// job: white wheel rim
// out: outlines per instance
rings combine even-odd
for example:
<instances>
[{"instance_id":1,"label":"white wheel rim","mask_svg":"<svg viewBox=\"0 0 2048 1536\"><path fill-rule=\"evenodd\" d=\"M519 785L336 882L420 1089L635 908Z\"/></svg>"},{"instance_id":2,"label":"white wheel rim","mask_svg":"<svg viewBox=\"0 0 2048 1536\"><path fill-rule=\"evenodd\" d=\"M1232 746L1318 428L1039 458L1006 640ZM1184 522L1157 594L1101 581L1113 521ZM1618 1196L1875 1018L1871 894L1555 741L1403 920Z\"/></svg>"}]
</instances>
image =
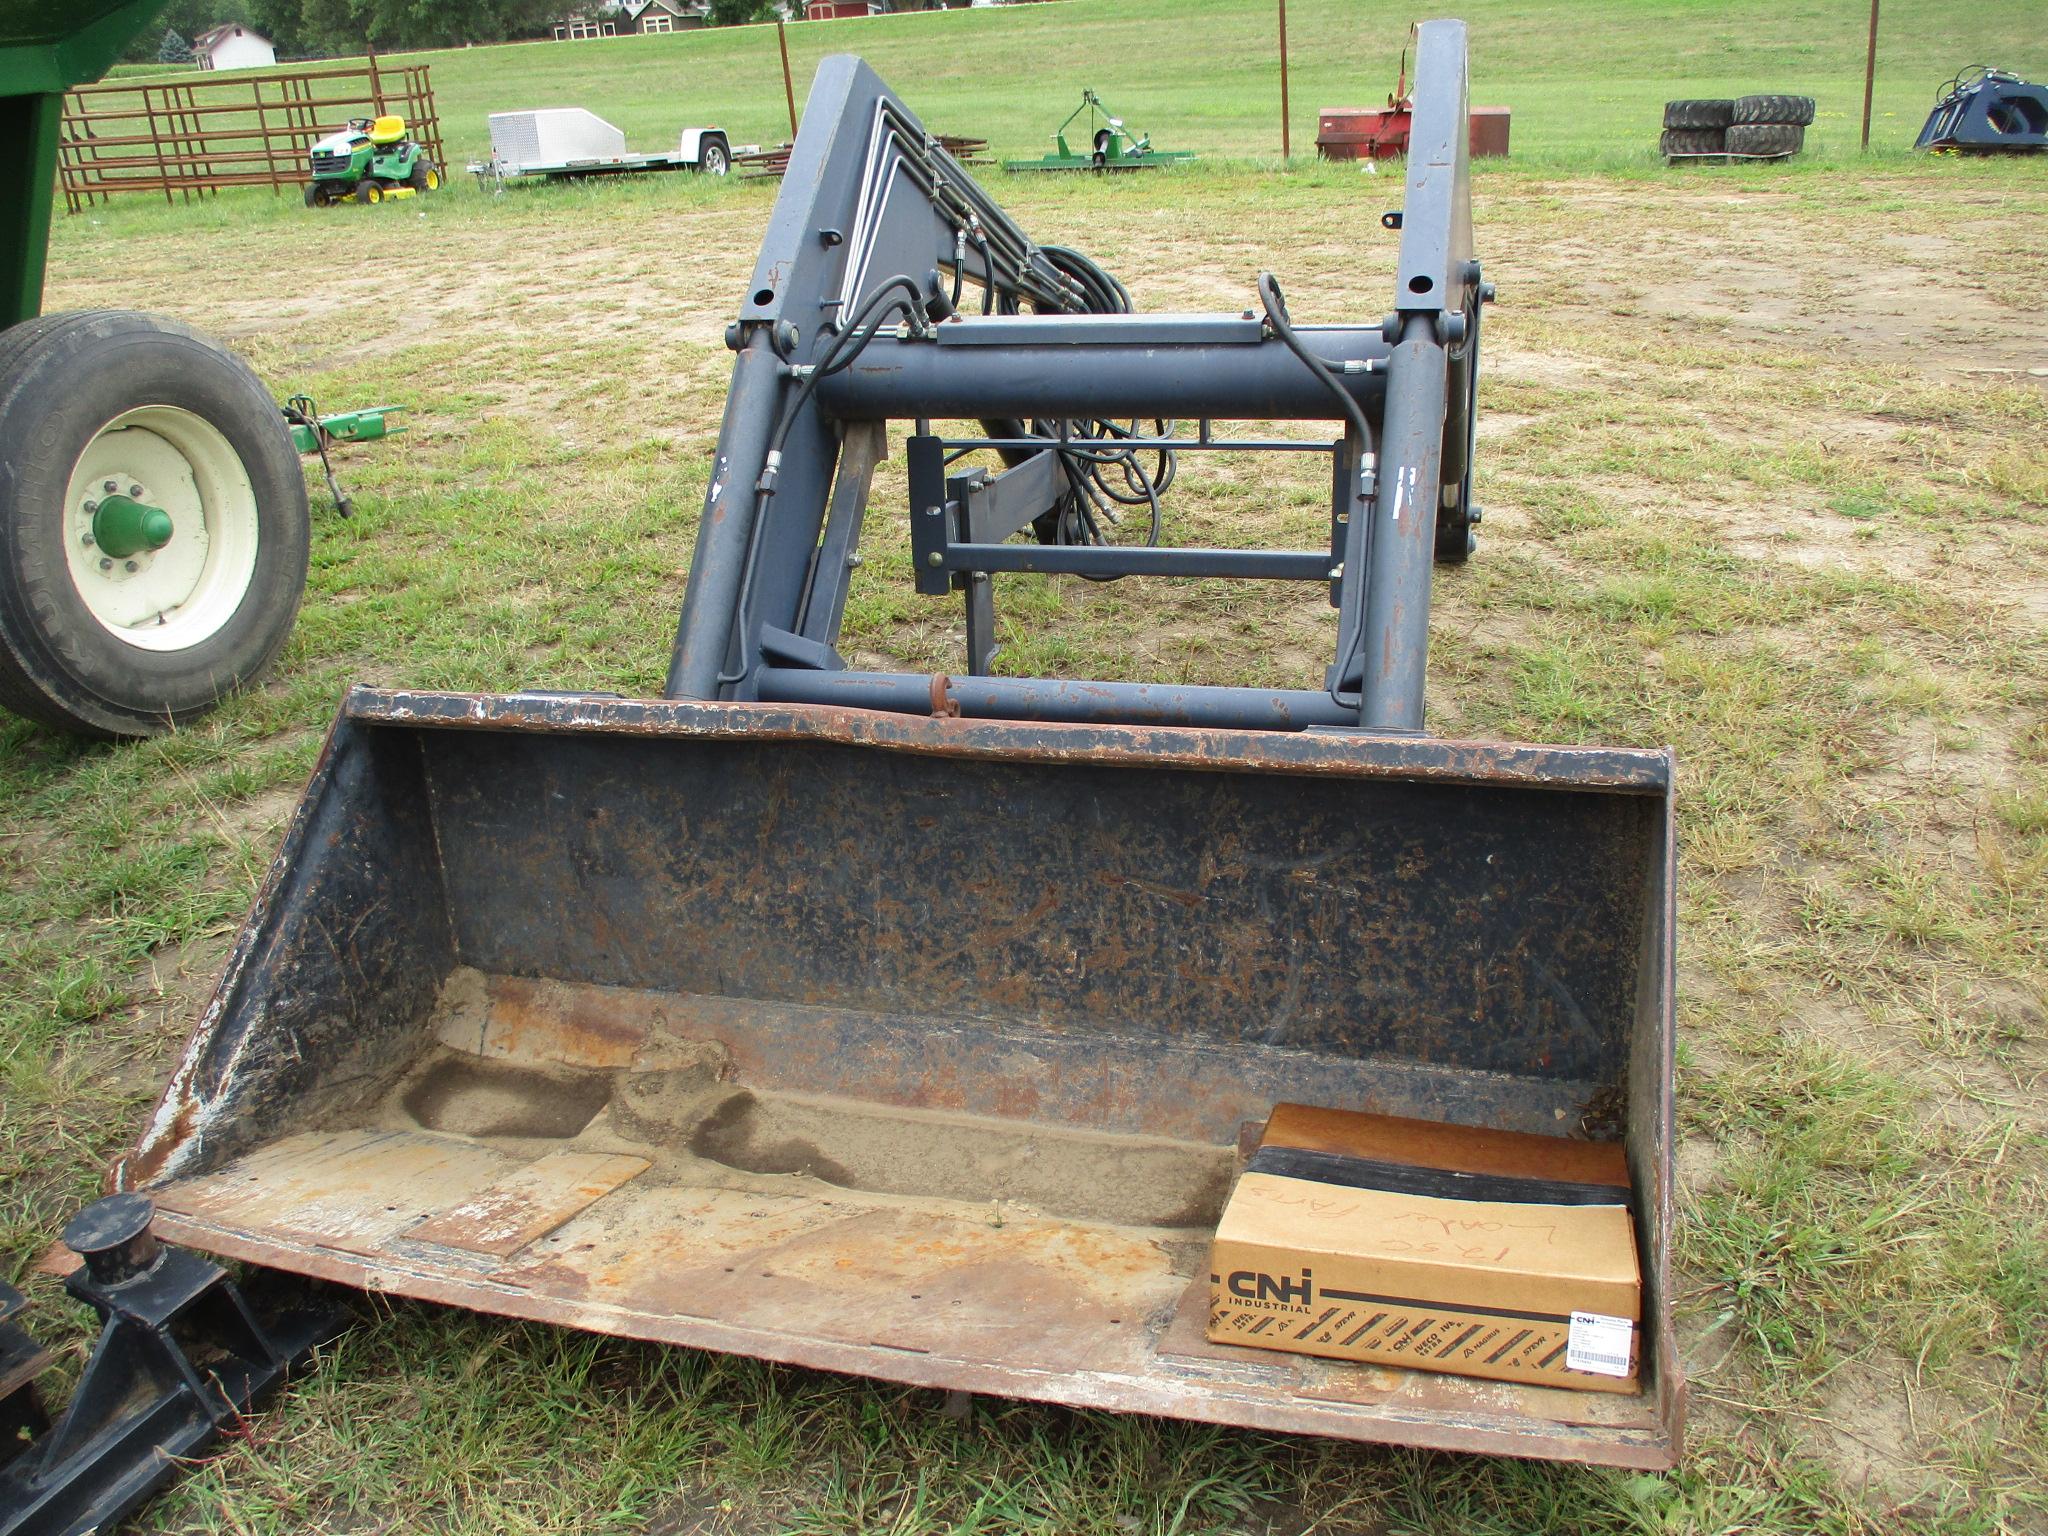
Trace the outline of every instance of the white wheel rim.
<instances>
[{"instance_id":1,"label":"white wheel rim","mask_svg":"<svg viewBox=\"0 0 2048 1536\"><path fill-rule=\"evenodd\" d=\"M223 434L204 418L178 407L158 405L128 410L100 429L78 459L68 483L64 519L68 564L73 583L92 618L118 639L143 651L166 652L188 649L217 635L239 610L254 580L260 534L256 494L241 458ZM172 518L172 538L160 549L113 558L93 542L94 513L102 496L116 493L164 510Z\"/></svg>"}]
</instances>

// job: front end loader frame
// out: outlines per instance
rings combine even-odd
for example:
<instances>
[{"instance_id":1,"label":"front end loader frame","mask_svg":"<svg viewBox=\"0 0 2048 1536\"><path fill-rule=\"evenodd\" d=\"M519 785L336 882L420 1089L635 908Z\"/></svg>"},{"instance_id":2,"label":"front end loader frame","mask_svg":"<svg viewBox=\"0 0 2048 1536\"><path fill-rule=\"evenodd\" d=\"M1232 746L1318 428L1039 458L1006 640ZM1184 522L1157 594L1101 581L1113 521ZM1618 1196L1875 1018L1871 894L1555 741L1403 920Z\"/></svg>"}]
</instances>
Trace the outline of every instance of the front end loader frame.
<instances>
[{"instance_id":1,"label":"front end loader frame","mask_svg":"<svg viewBox=\"0 0 2048 1536\"><path fill-rule=\"evenodd\" d=\"M1435 740L1421 734L1431 568L1471 550L1471 446L1482 284L1469 221L1463 25L1422 27L1412 148L1392 311L1368 324L1296 327L1269 278L1258 314L1137 315L1120 283L1078 253L1032 241L856 58L823 63L731 344L737 359L663 698L352 690L261 893L155 1116L116 1182L150 1194L167 1241L325 1279L518 1317L940 1388L1379 1442L1657 1468L1676 1458L1685 1395L1670 1318L1673 772L1669 751ZM1208 1343L1206 1251L1240 1147L1284 1100L1611 1141L1626 1148L1643 1282L1640 1391L1588 1395ZM1322 687L1241 689L997 675L995 585L1023 571L1299 580L1328 588L1338 633ZM1269 552L1117 541L1100 497L1164 495L1167 457L1222 446L1330 455L1329 545ZM965 603L969 653L950 675L849 669L836 648L875 468L892 418L916 422L907 450L917 585ZM1338 422L1327 437L1223 438L1216 420Z\"/></svg>"},{"instance_id":2,"label":"front end loader frame","mask_svg":"<svg viewBox=\"0 0 2048 1536\"><path fill-rule=\"evenodd\" d=\"M1468 178L1463 24L1442 22L1422 29L1410 160L1393 310L1368 324L1294 329L1283 316L1092 314L1071 262L1040 248L992 202L860 60L841 56L821 66L800 139L730 343L738 354L667 686L671 696L933 709L999 718L1420 730L1433 561L1467 554L1472 517L1470 463L1484 285L1473 252ZM1322 689L1192 689L985 677L994 646L992 576L1018 570L1327 582L1339 617L1335 655ZM1336 419L1330 544L1288 552L1006 544L1007 537L1043 517L1102 445L1058 440L1072 419L1199 420L1195 436L1158 440L1163 452L1271 446L1212 437L1214 419ZM845 670L834 651L883 422L978 418L982 435L947 439L920 428L909 447L919 591L965 593L972 683ZM916 294L917 325L854 348L843 344L893 280ZM942 472L952 456L993 445L1011 467L972 485ZM963 279L981 292L987 314L948 314Z\"/></svg>"}]
</instances>

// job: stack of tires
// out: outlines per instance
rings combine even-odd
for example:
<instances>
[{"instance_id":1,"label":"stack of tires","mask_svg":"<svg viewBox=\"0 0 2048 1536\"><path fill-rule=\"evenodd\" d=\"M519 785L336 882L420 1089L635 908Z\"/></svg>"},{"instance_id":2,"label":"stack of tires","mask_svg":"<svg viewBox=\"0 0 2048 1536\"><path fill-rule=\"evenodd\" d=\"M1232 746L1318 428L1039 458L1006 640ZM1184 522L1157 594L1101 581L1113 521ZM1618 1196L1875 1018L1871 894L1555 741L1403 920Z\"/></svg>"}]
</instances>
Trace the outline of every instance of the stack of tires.
<instances>
[{"instance_id":1,"label":"stack of tires","mask_svg":"<svg viewBox=\"0 0 2048 1536\"><path fill-rule=\"evenodd\" d=\"M1775 157L1797 153L1803 148L1804 129L1814 121L1815 99L1801 96L1762 94L1733 99L1697 99L1667 102L1659 151L1667 160L1691 156Z\"/></svg>"}]
</instances>

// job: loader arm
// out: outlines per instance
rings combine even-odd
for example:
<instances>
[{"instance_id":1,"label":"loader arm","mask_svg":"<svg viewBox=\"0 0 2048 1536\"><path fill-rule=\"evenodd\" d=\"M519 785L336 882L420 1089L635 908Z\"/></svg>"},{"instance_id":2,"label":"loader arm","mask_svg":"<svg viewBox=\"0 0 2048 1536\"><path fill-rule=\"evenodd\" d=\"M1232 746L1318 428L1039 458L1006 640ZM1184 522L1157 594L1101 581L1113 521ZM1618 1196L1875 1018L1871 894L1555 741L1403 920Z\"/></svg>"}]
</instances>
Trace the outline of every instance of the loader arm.
<instances>
[{"instance_id":1,"label":"loader arm","mask_svg":"<svg viewBox=\"0 0 2048 1536\"><path fill-rule=\"evenodd\" d=\"M1257 314L1134 316L1121 285L1077 253L1039 246L991 200L862 61L843 55L821 65L746 300L727 336L738 355L667 684L671 698L820 702L1031 719L1140 720L1283 728L1421 728L1432 563L1466 555L1481 283L1473 251L1467 172L1464 26L1436 21L1420 29L1416 120L1404 208L1386 221L1401 230L1396 290L1389 314L1350 326L1293 328L1277 284ZM1321 689L1179 689L986 676L993 645L995 575L1015 570L1328 582L1338 619L1335 652ZM1214 420L1320 420L1335 423L1330 544L1286 552L1158 548L1044 539L1105 449L1105 423L1198 419L1200 432L1146 449L1164 456L1246 444L1213 437ZM980 437L940 437L921 424L909 445L918 590L966 597L971 682L847 671L835 650L879 435L890 420L979 419ZM944 471L957 457L985 447L999 452L1009 472L974 483ZM1039 545L1006 542L1024 528L1039 529Z\"/></svg>"}]
</instances>

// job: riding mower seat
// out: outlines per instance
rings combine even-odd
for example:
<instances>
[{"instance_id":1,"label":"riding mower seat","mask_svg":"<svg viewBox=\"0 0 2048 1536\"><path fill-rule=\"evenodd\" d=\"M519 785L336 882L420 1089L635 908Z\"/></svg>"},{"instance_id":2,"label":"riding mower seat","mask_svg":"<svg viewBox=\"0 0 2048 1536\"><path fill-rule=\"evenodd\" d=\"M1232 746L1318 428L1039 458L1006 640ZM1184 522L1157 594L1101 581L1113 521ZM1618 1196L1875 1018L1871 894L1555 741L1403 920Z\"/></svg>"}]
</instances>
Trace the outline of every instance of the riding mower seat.
<instances>
[{"instance_id":1,"label":"riding mower seat","mask_svg":"<svg viewBox=\"0 0 2048 1536\"><path fill-rule=\"evenodd\" d=\"M372 144L380 146L394 144L403 140L406 134L406 124L402 118L394 115L384 115L374 119L368 130L368 136Z\"/></svg>"}]
</instances>

